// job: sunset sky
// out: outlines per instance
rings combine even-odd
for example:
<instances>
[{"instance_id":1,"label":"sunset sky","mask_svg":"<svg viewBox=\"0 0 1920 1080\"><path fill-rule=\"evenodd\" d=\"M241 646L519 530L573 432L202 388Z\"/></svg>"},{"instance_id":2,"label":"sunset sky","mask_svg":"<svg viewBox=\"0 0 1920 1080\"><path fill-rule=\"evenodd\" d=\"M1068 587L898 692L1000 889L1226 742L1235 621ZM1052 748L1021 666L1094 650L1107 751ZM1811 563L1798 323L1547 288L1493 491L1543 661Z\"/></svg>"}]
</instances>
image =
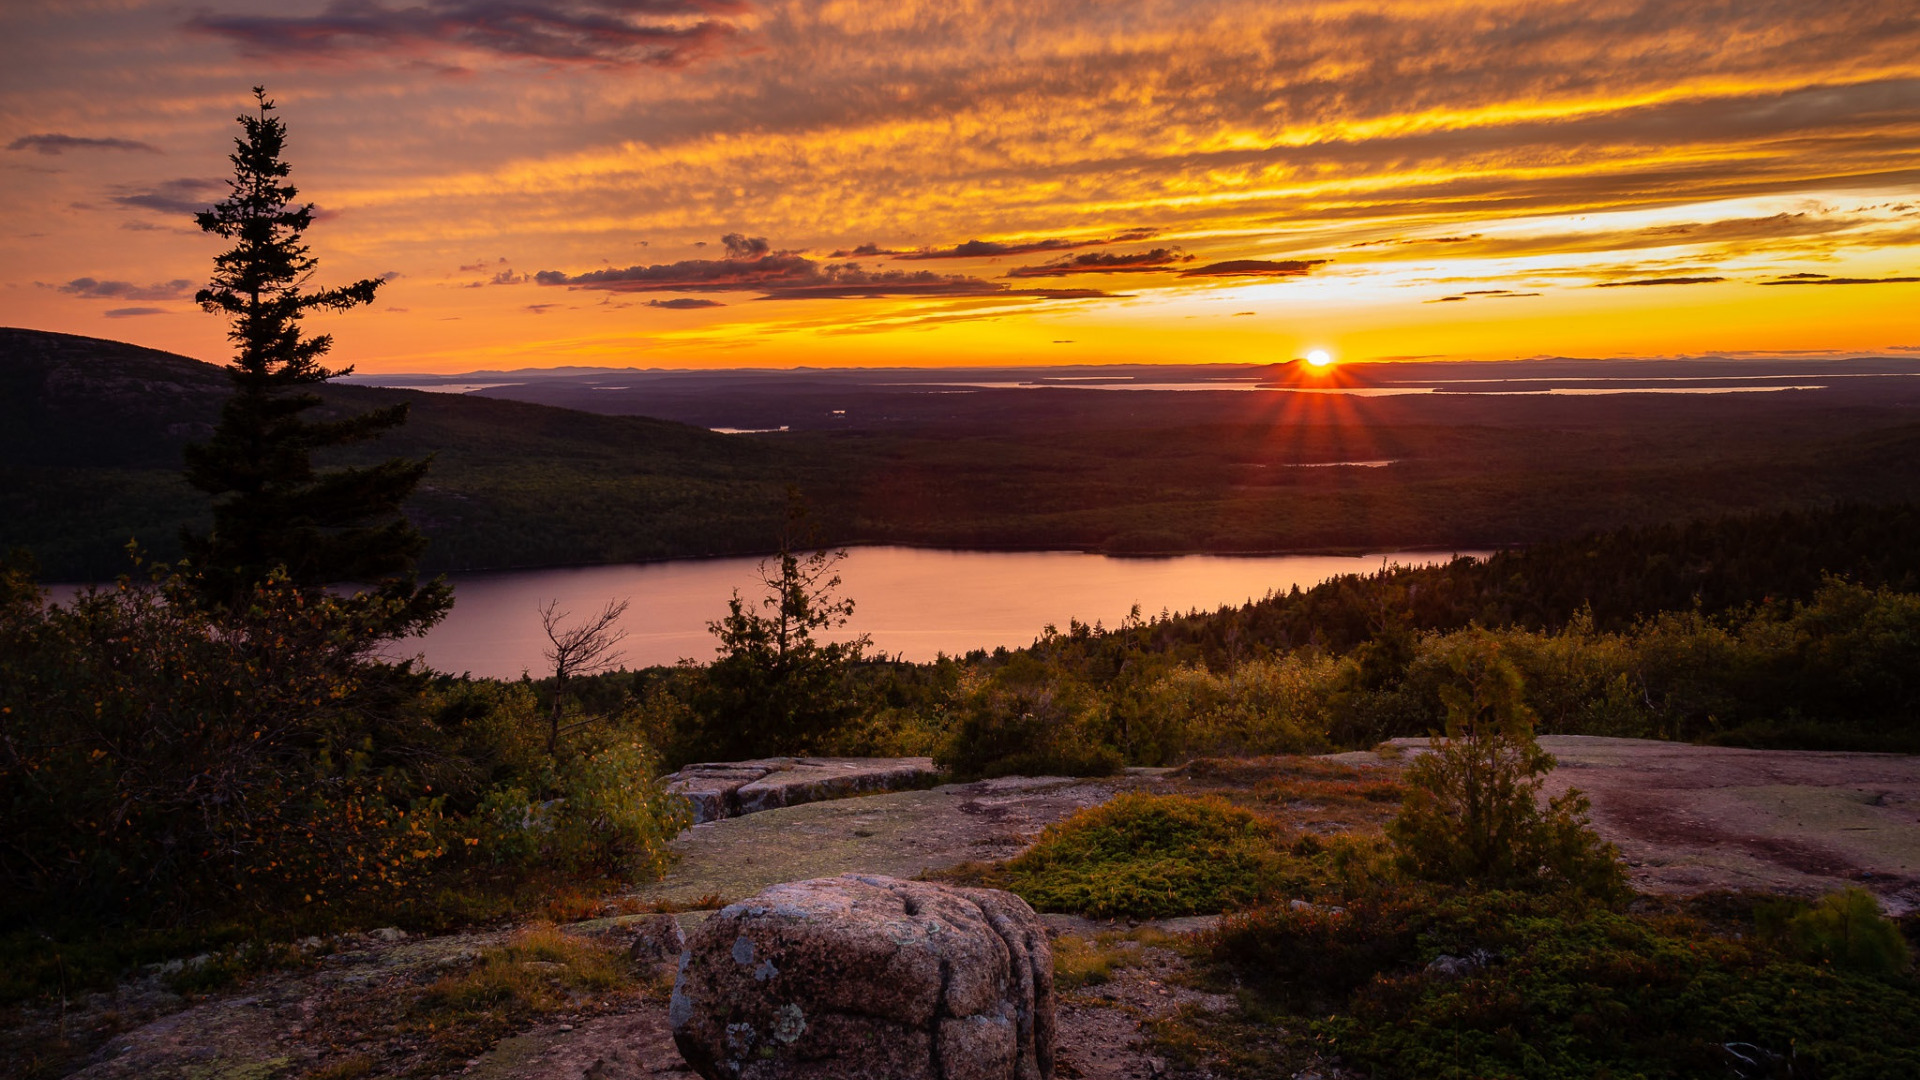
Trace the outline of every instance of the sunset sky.
<instances>
[{"instance_id":1,"label":"sunset sky","mask_svg":"<svg viewBox=\"0 0 1920 1080\"><path fill-rule=\"evenodd\" d=\"M881 0L340 0L278 3L6 0L0 23L0 324L108 337L223 361L223 323L190 303L221 245L192 226L191 211L221 196L236 115L263 82L289 127L294 180L322 212L308 238L322 265L316 284L390 275L374 307L314 321L364 373L582 364L643 367L1277 361L1323 347L1340 360L1822 352L1920 355L1920 7L1911 0L1580 0L1566 3Z\"/></svg>"}]
</instances>

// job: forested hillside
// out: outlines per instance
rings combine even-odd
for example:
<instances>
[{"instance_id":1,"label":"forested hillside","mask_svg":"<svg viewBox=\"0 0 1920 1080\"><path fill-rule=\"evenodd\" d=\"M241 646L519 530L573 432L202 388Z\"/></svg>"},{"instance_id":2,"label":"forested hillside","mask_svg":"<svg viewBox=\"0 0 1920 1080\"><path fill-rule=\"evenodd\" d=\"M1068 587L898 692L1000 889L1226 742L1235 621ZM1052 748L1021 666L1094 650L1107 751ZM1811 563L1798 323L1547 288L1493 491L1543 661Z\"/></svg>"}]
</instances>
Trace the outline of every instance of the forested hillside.
<instances>
[{"instance_id":1,"label":"forested hillside","mask_svg":"<svg viewBox=\"0 0 1920 1080\"><path fill-rule=\"evenodd\" d=\"M407 510L432 541L422 564L427 571L624 562L773 550L788 486L801 490L825 544L894 543L960 548L1089 550L1131 554L1514 547L1620 527L1646 527L1735 513L1920 500L1920 426L1900 394L1846 389L1759 394L1560 397L1452 394L1346 399L1278 393L992 389L905 401L880 373L866 390L823 375L820 393L845 394L846 422L809 430L731 436L644 416L591 413L494 397L328 384L320 392L343 413L404 399L413 412L403 429L333 460L434 454L434 465ZM162 559L174 555L180 525L201 522L206 504L179 479L181 447L210 430L226 387L219 367L131 345L25 330L0 330L0 547L27 547L50 580L103 579L123 570L130 537ZM712 395L771 393L750 374L709 383ZM806 374L784 373L769 386L789 389Z\"/></svg>"},{"instance_id":2,"label":"forested hillside","mask_svg":"<svg viewBox=\"0 0 1920 1080\"><path fill-rule=\"evenodd\" d=\"M405 400L411 417L397 433L334 460L434 455L434 466L409 511L433 540L426 563L432 569L636 560L765 550L773 544L793 463L760 444L662 420L602 416L509 401L331 384L320 391L334 410L352 412ZM207 507L179 476L182 446L209 433L228 385L221 368L179 356L113 342L20 330L0 330L0 548L26 546L51 579L107 578L126 569L123 546L134 537L155 557L172 557L182 523L202 523Z\"/></svg>"}]
</instances>

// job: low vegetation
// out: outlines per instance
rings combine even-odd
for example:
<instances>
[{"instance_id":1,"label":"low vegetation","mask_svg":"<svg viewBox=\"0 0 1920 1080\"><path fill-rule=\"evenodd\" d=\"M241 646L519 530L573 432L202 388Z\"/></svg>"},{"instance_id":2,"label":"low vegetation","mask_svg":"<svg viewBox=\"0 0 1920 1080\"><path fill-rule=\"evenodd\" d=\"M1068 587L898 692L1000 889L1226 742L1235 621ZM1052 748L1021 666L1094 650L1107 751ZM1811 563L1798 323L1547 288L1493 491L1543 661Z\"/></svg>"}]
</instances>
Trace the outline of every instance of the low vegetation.
<instances>
[{"instance_id":1,"label":"low vegetation","mask_svg":"<svg viewBox=\"0 0 1920 1080\"><path fill-rule=\"evenodd\" d=\"M1065 933L1052 941L1056 990L1069 992L1110 982L1116 971L1137 966L1143 961L1145 948L1175 948L1181 939L1149 924L1124 931L1103 931L1089 937Z\"/></svg>"},{"instance_id":2,"label":"low vegetation","mask_svg":"<svg viewBox=\"0 0 1920 1080\"><path fill-rule=\"evenodd\" d=\"M1067 911L1102 917L1158 917L1214 912L1245 905L1268 890L1285 857L1271 822L1215 799L1127 794L1046 830L1029 850L1006 865L1005 885L1042 911Z\"/></svg>"},{"instance_id":3,"label":"low vegetation","mask_svg":"<svg viewBox=\"0 0 1920 1080\"><path fill-rule=\"evenodd\" d=\"M1500 892L1403 882L1350 899L1342 909L1264 906L1230 918L1208 944L1217 977L1238 980L1252 1019L1194 1026L1174 1038L1197 1057L1232 1058L1235 1026L1251 1023L1267 1043L1267 1064L1338 1059L1378 1077L1815 1076L1830 1078L1905 1075L1920 1066L1920 987L1908 971L1827 961L1767 928L1766 901L1731 896L1625 910L1572 892ZM1881 933L1899 934L1875 913Z\"/></svg>"},{"instance_id":4,"label":"low vegetation","mask_svg":"<svg viewBox=\"0 0 1920 1080\"><path fill-rule=\"evenodd\" d=\"M1029 854L965 876L998 881L1044 908L1103 915L1228 908L1218 928L1186 945L1202 988L1236 992L1242 1008L1230 1013L1188 1011L1154 1025L1159 1050L1223 1076L1259 1077L1343 1068L1378 1078L1775 1077L1865 1078L1907 1074L1920 1067L1920 988L1901 927L1882 916L1872 895L1853 889L1814 902L1724 893L1681 902L1632 898L1617 866L1569 802L1540 807L1532 783L1544 766L1527 713L1516 708L1517 678L1486 641L1457 665L1469 677L1448 704L1456 746L1435 747L1405 770L1405 800L1385 830L1292 844L1278 818L1211 798L1133 795L1049 828ZM1117 935L1062 939L1055 966L1064 993L1097 985L1138 960L1138 950ZM1224 763L1181 771L1183 779L1236 769L1264 774L1248 805L1306 801L1270 763ZM1181 866L1196 891L1210 879L1191 867L1232 864L1231 886L1170 906L1166 883L1145 868ZM1273 872L1342 851L1312 880ZM1438 828L1441 812L1460 827Z\"/></svg>"},{"instance_id":5,"label":"low vegetation","mask_svg":"<svg viewBox=\"0 0 1920 1080\"><path fill-rule=\"evenodd\" d=\"M632 1002L655 992L620 949L609 943L573 936L548 925L532 925L463 960L374 983L364 993L333 996L312 1021L336 1048L309 1076L439 1076L458 1071L466 1061L490 1049L504 1037L544 1020L585 1017L630 1006Z\"/></svg>"},{"instance_id":6,"label":"low vegetation","mask_svg":"<svg viewBox=\"0 0 1920 1080\"><path fill-rule=\"evenodd\" d=\"M87 594L67 606L44 605L25 565L0 571L0 778L10 796L0 810L0 949L9 959L8 995L109 980L128 964L360 925L442 927L599 896L611 884L659 874L687 811L658 785L659 760L640 738L640 721L623 713L577 733L549 754L537 697L528 686L456 680L372 660L362 620L380 615L269 580L238 614L198 608L178 573Z\"/></svg>"},{"instance_id":7,"label":"low vegetation","mask_svg":"<svg viewBox=\"0 0 1920 1080\"><path fill-rule=\"evenodd\" d=\"M1212 613L1134 615L1112 629L1076 622L1045 632L1033 645L911 664L868 653L840 655L771 696L806 724L744 723L726 703L769 679L770 665L743 656L726 664L616 672L571 684L584 708L645 713L652 741L668 763L778 752L927 755L960 779L1020 774L1108 775L1126 766L1177 766L1195 759L1355 749L1444 730L1463 652L1492 648L1518 677L1517 705L1535 715L1541 733L1661 738L1777 749L1920 750L1920 579L1920 516L1912 507L1841 509L1617 532L1432 568L1382 570ZM788 735L741 738L739 732L788 727Z\"/></svg>"}]
</instances>

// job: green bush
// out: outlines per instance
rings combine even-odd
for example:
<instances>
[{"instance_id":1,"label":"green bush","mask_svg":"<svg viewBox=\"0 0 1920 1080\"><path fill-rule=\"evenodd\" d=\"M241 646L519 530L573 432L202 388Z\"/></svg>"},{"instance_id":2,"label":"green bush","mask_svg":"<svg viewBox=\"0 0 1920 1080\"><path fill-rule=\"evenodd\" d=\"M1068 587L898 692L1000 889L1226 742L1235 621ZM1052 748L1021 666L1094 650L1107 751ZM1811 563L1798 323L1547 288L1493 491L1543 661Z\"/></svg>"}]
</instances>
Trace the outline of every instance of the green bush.
<instances>
[{"instance_id":1,"label":"green bush","mask_svg":"<svg viewBox=\"0 0 1920 1080\"><path fill-rule=\"evenodd\" d=\"M1836 1080L1920 1074L1920 1000L1912 988L1807 965L1744 943L1720 938L1684 921L1663 924L1591 908L1506 921L1498 959L1472 975L1452 981L1425 975L1378 979L1358 994L1351 1016L1318 1026L1339 1053L1381 1075L1464 1080L1487 1077L1585 1078L1605 1075L1665 1078L1735 1075L1730 1048L1783 1074Z\"/></svg>"},{"instance_id":2,"label":"green bush","mask_svg":"<svg viewBox=\"0 0 1920 1080\"><path fill-rule=\"evenodd\" d=\"M1014 775L1104 776L1118 772L1124 763L1119 751L1103 742L1100 735L1106 724L1106 703L1080 683L1059 677L1030 656L1022 654L990 677L963 684L955 725L933 757L937 766L965 779Z\"/></svg>"},{"instance_id":3,"label":"green bush","mask_svg":"<svg viewBox=\"0 0 1920 1080\"><path fill-rule=\"evenodd\" d=\"M1905 972L1912 965L1909 947L1897 926L1881 914L1875 896L1855 887L1823 897L1819 902L1791 916L1785 923L1785 937L1797 954L1810 961L1868 975L1891 976Z\"/></svg>"},{"instance_id":4,"label":"green bush","mask_svg":"<svg viewBox=\"0 0 1920 1080\"><path fill-rule=\"evenodd\" d=\"M691 822L691 812L684 799L669 795L659 780L658 758L641 743L620 741L567 763L554 779L559 796L552 816L547 863L566 868L586 868L646 879L658 877L671 861L667 843Z\"/></svg>"},{"instance_id":5,"label":"green bush","mask_svg":"<svg viewBox=\"0 0 1920 1080\"><path fill-rule=\"evenodd\" d=\"M0 803L0 903L11 918L111 917L160 911L256 909L396 894L416 881L421 868L446 853L440 840L441 797L463 770L447 764L448 739L415 704L426 680L409 669L371 662L367 609L307 595L278 577L258 587L247 607L214 618L191 603L191 582L182 576L85 592L66 606L45 606L16 567L0 615Z\"/></svg>"},{"instance_id":6,"label":"green bush","mask_svg":"<svg viewBox=\"0 0 1920 1080\"><path fill-rule=\"evenodd\" d=\"M577 879L657 875L664 867L667 840L685 823L683 807L660 790L658 760L637 735L646 710L622 712L579 731L556 755L547 753L531 686L438 677L374 660L363 605L341 606L273 579L243 611L213 614L182 600L180 577L87 592L66 605L46 605L21 566L0 571L0 851L0 918L72 941L191 925L210 935L246 919L286 929L340 919L427 916L449 894L475 899L561 872Z\"/></svg>"},{"instance_id":7,"label":"green bush","mask_svg":"<svg viewBox=\"0 0 1920 1080\"><path fill-rule=\"evenodd\" d=\"M1769 1074L1736 1072L1728 1046L1787 1075L1833 1079L1920 1075L1920 995L1907 977L1869 977L1830 965L1811 965L1769 944L1754 924L1731 925L1729 937L1691 916L1623 914L1570 892L1479 892L1415 883L1349 897L1345 906L1298 910L1276 903L1229 917L1209 940L1217 962L1253 987L1279 1026L1301 1046L1384 1080L1635 1077L1651 1080ZM1452 958L1451 971L1428 967L1443 956Z\"/></svg>"},{"instance_id":8,"label":"green bush","mask_svg":"<svg viewBox=\"0 0 1920 1080\"><path fill-rule=\"evenodd\" d=\"M1586 822L1587 800L1573 789L1541 807L1537 798L1543 775L1555 764L1533 738L1533 714L1523 700L1521 675L1502 653L1500 640L1490 635L1460 635L1453 639L1448 664L1453 680L1439 688L1446 707L1446 730L1406 771L1407 791L1401 813L1386 829L1407 872L1429 880L1496 888L1566 886L1601 897L1623 896L1627 888L1616 850L1593 833Z\"/></svg>"},{"instance_id":9,"label":"green bush","mask_svg":"<svg viewBox=\"0 0 1920 1080\"><path fill-rule=\"evenodd\" d=\"M1048 827L1031 849L1006 864L1002 882L1039 910L1073 912L1099 917L1160 917L1218 912L1250 903L1287 883L1306 889L1313 874L1285 850L1285 840L1272 821L1214 797L1159 796L1130 792ZM1311 853L1324 854L1317 843Z\"/></svg>"},{"instance_id":10,"label":"green bush","mask_svg":"<svg viewBox=\"0 0 1920 1080\"><path fill-rule=\"evenodd\" d=\"M1250 661L1219 674L1194 665L1179 665L1130 694L1115 693L1114 740L1130 764L1175 765L1200 757L1309 753L1326 748L1325 715L1337 662L1320 654L1294 653L1275 659Z\"/></svg>"}]
</instances>

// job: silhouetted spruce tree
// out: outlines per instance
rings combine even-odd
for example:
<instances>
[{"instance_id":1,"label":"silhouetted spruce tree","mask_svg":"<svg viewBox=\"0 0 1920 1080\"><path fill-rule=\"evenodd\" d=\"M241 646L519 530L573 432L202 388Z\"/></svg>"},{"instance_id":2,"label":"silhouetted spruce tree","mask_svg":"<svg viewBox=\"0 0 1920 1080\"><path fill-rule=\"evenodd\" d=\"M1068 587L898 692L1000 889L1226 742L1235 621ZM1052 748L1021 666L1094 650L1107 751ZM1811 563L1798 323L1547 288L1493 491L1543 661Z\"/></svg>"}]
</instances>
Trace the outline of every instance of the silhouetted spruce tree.
<instances>
[{"instance_id":1,"label":"silhouetted spruce tree","mask_svg":"<svg viewBox=\"0 0 1920 1080\"><path fill-rule=\"evenodd\" d=\"M329 335L304 336L299 321L312 310L343 310L371 302L381 282L372 278L334 289L303 291L316 265L301 237L312 221L312 204L298 204L283 154L286 132L263 88L255 87L257 114L240 116L229 197L196 217L201 228L235 243L216 258L211 282L195 296L203 309L228 316L237 353L228 370L234 388L210 441L186 448L187 479L215 499L211 532L182 535L208 605L239 609L278 568L303 589L349 581L369 586L359 605L365 630L377 638L423 632L451 605L451 589L442 581L418 585L413 566L427 539L401 515L400 508L425 473L430 460L390 459L368 467L316 470L312 452L367 440L404 423L408 406L401 404L339 419L311 420L302 415L322 403L309 388L353 369L328 369L318 362L333 344Z\"/></svg>"},{"instance_id":2,"label":"silhouetted spruce tree","mask_svg":"<svg viewBox=\"0 0 1920 1080\"><path fill-rule=\"evenodd\" d=\"M836 594L842 582L835 569L846 552L819 549L801 496L789 490L786 524L777 554L760 562L759 575L767 593L755 604L734 591L726 617L707 624L719 641L719 655L710 666L694 705L705 721L698 748L713 759L818 752L840 727L859 712L849 679L871 642L864 633L849 641L819 641L814 635L842 629L852 616L855 602Z\"/></svg>"}]
</instances>

